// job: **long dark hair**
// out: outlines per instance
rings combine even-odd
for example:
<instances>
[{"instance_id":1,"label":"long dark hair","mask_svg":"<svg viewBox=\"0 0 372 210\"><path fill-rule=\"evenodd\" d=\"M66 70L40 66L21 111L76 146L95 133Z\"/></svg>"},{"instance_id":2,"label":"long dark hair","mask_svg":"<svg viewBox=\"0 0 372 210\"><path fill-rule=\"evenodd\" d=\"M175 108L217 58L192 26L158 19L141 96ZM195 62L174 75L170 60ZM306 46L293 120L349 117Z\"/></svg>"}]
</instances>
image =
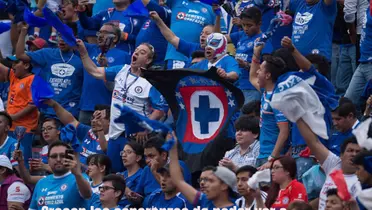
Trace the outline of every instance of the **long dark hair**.
<instances>
[{"instance_id":1,"label":"long dark hair","mask_svg":"<svg viewBox=\"0 0 372 210\"><path fill-rule=\"evenodd\" d=\"M292 180L296 178L296 173L297 169L295 160L292 157L288 156L282 156L280 157L273 160L270 168L272 170L274 163L274 162L278 160L282 165L283 166L283 170L289 172L289 175ZM280 190L280 185L277 183L271 182L271 186L269 190L267 199L265 204L267 208L269 208L273 205L276 200Z\"/></svg>"}]
</instances>

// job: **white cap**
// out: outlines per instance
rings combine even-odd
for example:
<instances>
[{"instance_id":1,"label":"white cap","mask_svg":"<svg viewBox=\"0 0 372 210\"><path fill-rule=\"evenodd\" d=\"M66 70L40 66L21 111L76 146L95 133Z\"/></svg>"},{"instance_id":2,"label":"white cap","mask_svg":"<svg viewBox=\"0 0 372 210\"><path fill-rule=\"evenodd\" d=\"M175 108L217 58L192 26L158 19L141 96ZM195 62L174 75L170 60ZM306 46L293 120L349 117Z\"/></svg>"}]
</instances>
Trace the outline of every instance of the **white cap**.
<instances>
[{"instance_id":1,"label":"white cap","mask_svg":"<svg viewBox=\"0 0 372 210\"><path fill-rule=\"evenodd\" d=\"M0 155L0 166L5 167L11 170L13 170L12 164L11 163L8 157L4 155Z\"/></svg>"}]
</instances>

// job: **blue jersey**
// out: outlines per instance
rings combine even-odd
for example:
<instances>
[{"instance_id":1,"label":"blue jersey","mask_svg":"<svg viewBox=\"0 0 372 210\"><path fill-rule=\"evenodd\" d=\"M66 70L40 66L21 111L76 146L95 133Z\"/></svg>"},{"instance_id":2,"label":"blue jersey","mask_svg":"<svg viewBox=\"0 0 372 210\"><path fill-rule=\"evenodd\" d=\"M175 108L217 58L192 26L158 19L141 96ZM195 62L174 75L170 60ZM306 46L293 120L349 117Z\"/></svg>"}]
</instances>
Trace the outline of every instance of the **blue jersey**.
<instances>
[{"instance_id":1,"label":"blue jersey","mask_svg":"<svg viewBox=\"0 0 372 210\"><path fill-rule=\"evenodd\" d=\"M112 1L98 0L97 0L95 4L93 4L93 8L92 15L95 15L101 12L102 11L106 11L110 8L113 8L115 6L113 2Z\"/></svg>"},{"instance_id":2,"label":"blue jersey","mask_svg":"<svg viewBox=\"0 0 372 210\"><path fill-rule=\"evenodd\" d=\"M151 193L160 188L160 186L153 175L150 168L147 165L143 170L143 171L141 175L139 183L135 191L140 194L144 195L146 197L150 195ZM183 161L179 161L179 163L182 168L183 172L183 176L186 182L190 184L191 182L191 174L187 166L186 165Z\"/></svg>"},{"instance_id":3,"label":"blue jersey","mask_svg":"<svg viewBox=\"0 0 372 210\"><path fill-rule=\"evenodd\" d=\"M99 143L99 139L98 138L93 132L90 126L89 126L79 123L79 124L76 129L77 131L77 135L78 139L82 142L82 150L80 153L80 160L81 164L89 165L86 161L88 157L89 156L93 154L104 154Z\"/></svg>"},{"instance_id":4,"label":"blue jersey","mask_svg":"<svg viewBox=\"0 0 372 210\"><path fill-rule=\"evenodd\" d=\"M165 197L164 192L160 189L159 189L155 191L149 196L147 203L142 206L145 208L158 208L158 209L162 208L169 209L173 209L177 208L182 209L186 208L187 209L192 209L192 207L189 203L185 198L181 196L181 193L179 193L175 196L169 200L165 199Z\"/></svg>"},{"instance_id":5,"label":"blue jersey","mask_svg":"<svg viewBox=\"0 0 372 210\"><path fill-rule=\"evenodd\" d=\"M293 23L292 41L295 46L303 55L314 54L320 54L326 57L329 61L331 60L333 28L335 20L337 13L337 9L336 0L333 0L332 5L326 5L324 1L320 0L319 2L312 6L307 5L306 1L300 0L291 0L290 5L290 10L294 12L295 16Z\"/></svg>"},{"instance_id":6,"label":"blue jersey","mask_svg":"<svg viewBox=\"0 0 372 210\"><path fill-rule=\"evenodd\" d=\"M359 61L363 63L364 62L371 62L372 60L372 17L368 8L366 12L366 17L367 19L363 26L363 29L361 34L360 47L360 57Z\"/></svg>"},{"instance_id":7,"label":"blue jersey","mask_svg":"<svg viewBox=\"0 0 372 210\"><path fill-rule=\"evenodd\" d=\"M211 209L215 209L216 207L213 203L212 201L207 198L206 194L202 193L201 194L198 200L193 204L195 208L196 207L200 207L201 209L204 208ZM233 201L233 205L228 207L224 207L223 209L234 209L235 206L237 210L238 208L234 202Z\"/></svg>"},{"instance_id":8,"label":"blue jersey","mask_svg":"<svg viewBox=\"0 0 372 210\"><path fill-rule=\"evenodd\" d=\"M209 70L212 66L215 66L217 68L221 68L225 70L227 72L225 73L235 72L240 78L241 74L241 70L236 60L232 57L228 55L225 55L225 56L218 60L216 63L212 64L206 59L203 60L195 64L190 67L192 69L205 70L205 71Z\"/></svg>"},{"instance_id":9,"label":"blue jersey","mask_svg":"<svg viewBox=\"0 0 372 210\"><path fill-rule=\"evenodd\" d=\"M356 122L352 128L345 132L342 132L338 131L334 132L330 138L327 142L328 143L327 148L333 153L338 156L340 156L341 152L341 146L345 140L353 136L354 136L352 132L359 124L361 122L357 121Z\"/></svg>"},{"instance_id":10,"label":"blue jersey","mask_svg":"<svg viewBox=\"0 0 372 210\"><path fill-rule=\"evenodd\" d=\"M38 181L34 190L31 202L29 209L36 210L41 210L45 207L52 208L66 208L70 209L75 208L84 208L86 204L84 198L80 194L76 181L75 177L70 171L64 175L59 177L55 177L54 175L50 175ZM87 180L88 180L88 177L84 176Z\"/></svg>"},{"instance_id":11,"label":"blue jersey","mask_svg":"<svg viewBox=\"0 0 372 210\"><path fill-rule=\"evenodd\" d=\"M197 1L179 0L166 1L172 11L171 24L171 30L181 39L191 42L199 42L200 33L205 26L210 25L214 25L215 19L215 15L213 10L211 6ZM188 61L188 57L185 56L180 53L169 43L168 46L165 60L171 60Z\"/></svg>"},{"instance_id":12,"label":"blue jersey","mask_svg":"<svg viewBox=\"0 0 372 210\"><path fill-rule=\"evenodd\" d=\"M4 155L8 157L10 160L13 166L17 166L18 164L18 162L17 161L13 159L13 155L12 154L14 150L15 150L18 143L16 139L13 138L8 136L5 140L3 144L1 145L0 146L0 155ZM21 146L20 144L20 149L23 150L22 144Z\"/></svg>"},{"instance_id":13,"label":"blue jersey","mask_svg":"<svg viewBox=\"0 0 372 210\"><path fill-rule=\"evenodd\" d=\"M149 19L143 25L140 31L137 36L136 42L136 46L138 46L142 43L149 43L154 47L156 55L156 59L154 60L154 64L163 64L164 62L168 42L167 41L161 33L155 22ZM171 14L171 10L168 8L164 6L160 6L156 3L154 1L150 1L148 5L145 7L150 11L156 11L167 26L171 25L170 24Z\"/></svg>"},{"instance_id":14,"label":"blue jersey","mask_svg":"<svg viewBox=\"0 0 372 210\"><path fill-rule=\"evenodd\" d=\"M139 183L141 175L143 171L143 170L141 167L138 171L129 177L128 176L128 171L120 172L122 173L116 173L123 176L125 180L126 184L126 185L129 189L133 191L136 190L137 187ZM132 203L129 201L128 200L125 195L124 195L122 199L119 202L119 206L123 208L126 207Z\"/></svg>"},{"instance_id":15,"label":"blue jersey","mask_svg":"<svg viewBox=\"0 0 372 210\"><path fill-rule=\"evenodd\" d=\"M203 51L205 50L201 48L200 42L189 42L182 39L180 39L179 42L177 51L181 53L190 59L192 55L193 52L202 50Z\"/></svg>"},{"instance_id":16,"label":"blue jersey","mask_svg":"<svg viewBox=\"0 0 372 210\"><path fill-rule=\"evenodd\" d=\"M127 40L119 42L116 47L127 52L131 55L135 49L135 45L136 37L140 30L143 24L148 18L141 16L131 16L122 11L118 11L112 8L105 11L102 11L90 18L84 13L79 13L80 22L84 29L93 30L98 31L103 24L109 22L118 22L120 30L128 34Z\"/></svg>"},{"instance_id":17,"label":"blue jersey","mask_svg":"<svg viewBox=\"0 0 372 210\"><path fill-rule=\"evenodd\" d=\"M269 157L274 148L280 131L278 125L279 123L283 123L288 124L288 120L285 117L283 113L278 110L272 108L270 103L272 96L272 92L267 92L265 91L262 96L261 100L260 121L260 134L259 138L260 144L260 152L259 159Z\"/></svg>"},{"instance_id":18,"label":"blue jersey","mask_svg":"<svg viewBox=\"0 0 372 210\"><path fill-rule=\"evenodd\" d=\"M255 36L247 36L244 31L234 33L230 34L230 37L236 49L236 52L235 59L240 59L247 62L251 63L251 62L253 55L254 42L257 38L261 37L262 33L254 35ZM242 90L256 90L256 88L250 83L249 78L249 71L244 69L241 69L242 75L239 79L239 88ZM264 48L262 52L264 54L271 54L273 50L273 48L270 41L267 41Z\"/></svg>"},{"instance_id":19,"label":"blue jersey","mask_svg":"<svg viewBox=\"0 0 372 210\"><path fill-rule=\"evenodd\" d=\"M101 206L100 199L99 200L100 194L99 187L102 186L103 183L101 183L97 185L93 185L93 183L91 180L90 184L92 191L92 195L90 199L86 200L86 209L90 209L92 205L95 208L99 208Z\"/></svg>"},{"instance_id":20,"label":"blue jersey","mask_svg":"<svg viewBox=\"0 0 372 210\"><path fill-rule=\"evenodd\" d=\"M101 80L95 78L86 71L84 71L84 79L81 98L80 103L80 109L84 111L94 111L94 107L98 104L103 105L111 105L112 92L105 86L105 81ZM130 64L131 58L129 54L121 50L116 48L112 48L105 55L108 62L108 66L113 66L126 64ZM97 59L100 53L101 53L101 49L96 45L89 44L85 44L87 48L88 53L90 57L95 63L98 67L99 65Z\"/></svg>"},{"instance_id":21,"label":"blue jersey","mask_svg":"<svg viewBox=\"0 0 372 210\"><path fill-rule=\"evenodd\" d=\"M40 66L42 69L43 73L41 74L43 77L54 89L55 96L52 98L56 101L64 108L75 116L78 116L79 111L79 107L80 97L82 92L83 76L84 69L79 55L72 52L61 53L60 49L56 48L44 48L35 52L27 52L27 54L31 59L33 64ZM45 109L42 109L42 113L50 115L55 115L53 108L49 108Z\"/></svg>"}]
</instances>

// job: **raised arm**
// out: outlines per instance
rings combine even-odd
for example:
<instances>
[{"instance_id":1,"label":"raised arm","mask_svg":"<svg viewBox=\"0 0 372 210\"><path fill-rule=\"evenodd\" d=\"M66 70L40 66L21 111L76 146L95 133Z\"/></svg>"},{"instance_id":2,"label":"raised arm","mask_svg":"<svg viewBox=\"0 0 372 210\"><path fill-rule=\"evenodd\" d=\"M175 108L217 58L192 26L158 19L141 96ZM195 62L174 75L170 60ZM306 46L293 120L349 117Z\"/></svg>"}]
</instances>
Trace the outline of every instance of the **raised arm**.
<instances>
[{"instance_id":1,"label":"raised arm","mask_svg":"<svg viewBox=\"0 0 372 210\"><path fill-rule=\"evenodd\" d=\"M91 59L88 54L87 50L83 41L81 40L77 40L78 49L79 51L82 62L86 71L94 77L101 80L105 80L105 68L103 67L97 67L96 65Z\"/></svg>"},{"instance_id":2,"label":"raised arm","mask_svg":"<svg viewBox=\"0 0 372 210\"><path fill-rule=\"evenodd\" d=\"M260 88L258 82L258 77L257 71L258 71L260 67L261 53L264 47L263 45L259 46L255 46L254 49L254 53L253 55L251 64L250 69L250 75L249 80L252 85L259 91L260 91Z\"/></svg>"},{"instance_id":3,"label":"raised arm","mask_svg":"<svg viewBox=\"0 0 372 210\"><path fill-rule=\"evenodd\" d=\"M53 108L57 116L61 122L65 125L72 124L76 129L77 125L78 127L79 121L77 121L71 113L66 110L57 102L51 99L50 99L45 102L45 103L49 106Z\"/></svg>"},{"instance_id":4,"label":"raised arm","mask_svg":"<svg viewBox=\"0 0 372 210\"><path fill-rule=\"evenodd\" d=\"M16 57L21 60L27 62L31 62L31 58L25 53L25 38L27 34L28 29L28 25L24 25L21 30L18 40L17 44L16 45Z\"/></svg>"},{"instance_id":5,"label":"raised arm","mask_svg":"<svg viewBox=\"0 0 372 210\"><path fill-rule=\"evenodd\" d=\"M27 184L31 184L35 185L39 180L43 178L43 176L31 176L29 172L26 168L24 164L24 162L23 155L21 150L15 150L13 153L13 159L18 161L18 165L17 169L22 180Z\"/></svg>"},{"instance_id":6,"label":"raised arm","mask_svg":"<svg viewBox=\"0 0 372 210\"><path fill-rule=\"evenodd\" d=\"M311 67L312 63L297 50L293 44L291 38L290 38L286 36L282 39L281 43L282 47L287 48L291 51L294 58L299 68L305 71L309 70Z\"/></svg>"},{"instance_id":7,"label":"raised arm","mask_svg":"<svg viewBox=\"0 0 372 210\"><path fill-rule=\"evenodd\" d=\"M310 149L313 154L314 154L316 158L320 163L322 165L327 158L328 156L330 151L320 142L318 138L313 132L303 119L301 117L296 123L299 130L306 143Z\"/></svg>"},{"instance_id":8,"label":"raised arm","mask_svg":"<svg viewBox=\"0 0 372 210\"><path fill-rule=\"evenodd\" d=\"M151 19L156 23L158 27L165 39L177 49L180 41L180 38L175 35L168 27L160 17L156 11L151 11L150 14Z\"/></svg>"},{"instance_id":9,"label":"raised arm","mask_svg":"<svg viewBox=\"0 0 372 210\"><path fill-rule=\"evenodd\" d=\"M176 142L172 148L169 153L170 159L170 173L172 181L176 186L179 191L183 194L190 203L194 203L194 201L198 193L199 192L195 189L185 181L183 175L181 171L181 168L179 163L177 145L177 139L175 133L173 133Z\"/></svg>"}]
</instances>

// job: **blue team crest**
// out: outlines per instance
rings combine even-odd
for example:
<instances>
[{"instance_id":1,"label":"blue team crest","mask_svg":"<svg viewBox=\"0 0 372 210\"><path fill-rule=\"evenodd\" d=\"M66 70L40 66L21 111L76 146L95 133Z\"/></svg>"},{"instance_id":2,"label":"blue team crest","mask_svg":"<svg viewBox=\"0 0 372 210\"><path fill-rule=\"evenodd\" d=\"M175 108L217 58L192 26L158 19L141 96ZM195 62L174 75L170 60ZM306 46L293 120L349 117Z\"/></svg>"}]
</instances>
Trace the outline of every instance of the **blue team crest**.
<instances>
[{"instance_id":1,"label":"blue team crest","mask_svg":"<svg viewBox=\"0 0 372 210\"><path fill-rule=\"evenodd\" d=\"M183 151L188 154L198 154L226 128L230 121L231 116L241 107L244 102L242 92L231 83L221 79L217 76L215 67L207 71L193 71L186 69L168 71L162 72L156 71L153 73L149 71L144 72L145 78L157 88L165 98L172 112L176 122L176 134L182 145Z\"/></svg>"}]
</instances>

